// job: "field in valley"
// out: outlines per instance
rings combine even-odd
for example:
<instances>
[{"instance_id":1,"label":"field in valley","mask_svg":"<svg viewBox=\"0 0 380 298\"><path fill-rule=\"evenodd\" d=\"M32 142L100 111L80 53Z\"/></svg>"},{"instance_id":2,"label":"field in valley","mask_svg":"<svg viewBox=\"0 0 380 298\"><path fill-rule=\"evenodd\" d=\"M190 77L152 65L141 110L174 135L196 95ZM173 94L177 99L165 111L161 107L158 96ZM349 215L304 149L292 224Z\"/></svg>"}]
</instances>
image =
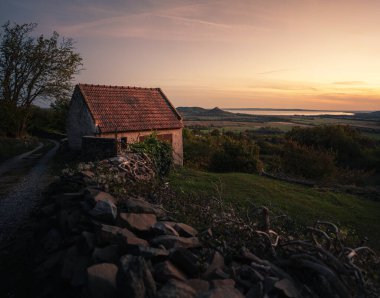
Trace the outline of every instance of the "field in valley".
<instances>
[{"instance_id":1,"label":"field in valley","mask_svg":"<svg viewBox=\"0 0 380 298\"><path fill-rule=\"evenodd\" d=\"M226 131L231 131L238 132L248 130L256 130L263 127L267 127L279 129L284 132L291 130L294 126L301 126L305 127L309 126L334 124L348 125L352 126L361 131L364 135L380 141L380 117L377 113L373 113L373 117L366 115L362 116L361 114L350 116L281 116L238 114L228 112L215 108L210 110L198 108L178 108L184 119L184 123L186 127L196 127L205 130L222 129Z\"/></svg>"},{"instance_id":2,"label":"field in valley","mask_svg":"<svg viewBox=\"0 0 380 298\"><path fill-rule=\"evenodd\" d=\"M380 200L373 200L360 196L351 195L347 193L332 191L327 189L302 186L253 174L233 173L214 173L185 168L174 173L170 177L172 186L178 194L185 193L194 193L205 196L217 193L226 201L243 206L251 204L258 206L265 205L275 212L284 213L288 215L303 226L311 225L317 220L327 220L335 223L349 230L356 230L361 237L367 236L370 240L370 245L380 251L380 224L378 220L380 212ZM364 136L371 138L376 141L380 141L380 119L378 113L362 114L351 116L263 116L230 113L217 108L209 110L198 108L180 108L186 127L204 132L211 132L215 129L222 131L243 132L248 130L257 131L256 140L267 139L276 135L281 137L295 126L310 127L321 125L349 125L357 129ZM260 152L261 159L266 163L267 157L264 152ZM374 176L372 180L379 179Z\"/></svg>"}]
</instances>

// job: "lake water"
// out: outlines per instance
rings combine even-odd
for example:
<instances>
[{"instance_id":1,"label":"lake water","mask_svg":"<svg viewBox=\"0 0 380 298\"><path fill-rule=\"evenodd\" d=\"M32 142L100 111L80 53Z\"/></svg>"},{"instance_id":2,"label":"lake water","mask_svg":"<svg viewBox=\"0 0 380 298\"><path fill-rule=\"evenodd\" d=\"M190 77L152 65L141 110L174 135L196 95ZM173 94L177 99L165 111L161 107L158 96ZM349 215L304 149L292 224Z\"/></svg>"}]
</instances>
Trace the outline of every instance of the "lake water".
<instances>
[{"instance_id":1,"label":"lake water","mask_svg":"<svg viewBox=\"0 0 380 298\"><path fill-rule=\"evenodd\" d=\"M283 116L291 116L295 115L300 116L314 116L325 115L346 116L353 115L355 114L351 112L333 111L328 111L318 110L320 111L312 110L260 110L256 110L236 109L224 109L222 110L234 113L239 113L255 115L262 115Z\"/></svg>"}]
</instances>

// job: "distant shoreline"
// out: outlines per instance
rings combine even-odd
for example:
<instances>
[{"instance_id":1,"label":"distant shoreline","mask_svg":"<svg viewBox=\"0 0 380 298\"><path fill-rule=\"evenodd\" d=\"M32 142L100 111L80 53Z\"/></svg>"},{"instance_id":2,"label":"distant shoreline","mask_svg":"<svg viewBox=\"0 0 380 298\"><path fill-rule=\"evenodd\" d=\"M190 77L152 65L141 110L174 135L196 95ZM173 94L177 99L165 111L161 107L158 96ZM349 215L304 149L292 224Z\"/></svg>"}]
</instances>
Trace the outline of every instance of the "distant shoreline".
<instances>
[{"instance_id":1,"label":"distant shoreline","mask_svg":"<svg viewBox=\"0 0 380 298\"><path fill-rule=\"evenodd\" d=\"M377 111L375 110L366 110L362 111L356 110L327 110L307 109L294 109L268 108L221 108L222 110L227 111L288 111L307 112L333 112L352 113L369 113Z\"/></svg>"},{"instance_id":2,"label":"distant shoreline","mask_svg":"<svg viewBox=\"0 0 380 298\"><path fill-rule=\"evenodd\" d=\"M380 115L380 111L355 111L331 110L301 109L286 109L264 108L223 108L223 109L216 107L210 109L199 107L178 107L177 110L189 117L228 117L233 118L237 116L246 117L258 117L262 116L265 117L269 116L280 117L298 117L296 116L305 117L346 117L358 119L358 118L362 119L378 121Z\"/></svg>"},{"instance_id":3,"label":"distant shoreline","mask_svg":"<svg viewBox=\"0 0 380 298\"><path fill-rule=\"evenodd\" d=\"M252 109L233 109L227 110L228 109L223 110L234 114L243 114L260 116L354 116L359 112L349 112L337 111L315 110L306 110L298 109L294 110L290 109L256 109L250 108Z\"/></svg>"}]
</instances>

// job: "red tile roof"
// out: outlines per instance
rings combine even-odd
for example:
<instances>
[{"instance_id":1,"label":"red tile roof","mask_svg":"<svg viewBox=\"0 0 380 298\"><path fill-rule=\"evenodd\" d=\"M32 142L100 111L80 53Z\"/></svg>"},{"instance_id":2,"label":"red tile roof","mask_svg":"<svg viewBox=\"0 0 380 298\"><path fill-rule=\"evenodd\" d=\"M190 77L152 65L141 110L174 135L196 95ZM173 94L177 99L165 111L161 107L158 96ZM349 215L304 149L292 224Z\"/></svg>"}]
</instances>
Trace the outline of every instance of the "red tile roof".
<instances>
[{"instance_id":1,"label":"red tile roof","mask_svg":"<svg viewBox=\"0 0 380 298\"><path fill-rule=\"evenodd\" d=\"M182 127L182 121L181 117L161 90L160 88L142 88L98 85L78 84L74 92L80 91L86 103L95 122L98 126L101 132L114 132L117 128L117 132L155 130L168 129L176 129Z\"/></svg>"}]
</instances>

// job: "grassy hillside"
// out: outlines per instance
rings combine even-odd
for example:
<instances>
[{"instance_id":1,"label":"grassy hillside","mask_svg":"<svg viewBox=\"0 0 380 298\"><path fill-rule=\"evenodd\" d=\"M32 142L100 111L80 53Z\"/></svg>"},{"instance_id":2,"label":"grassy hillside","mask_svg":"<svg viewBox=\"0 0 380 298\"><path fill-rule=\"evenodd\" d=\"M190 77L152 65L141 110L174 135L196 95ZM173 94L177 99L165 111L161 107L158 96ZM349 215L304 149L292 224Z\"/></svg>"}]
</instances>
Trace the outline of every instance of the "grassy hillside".
<instances>
[{"instance_id":1,"label":"grassy hillside","mask_svg":"<svg viewBox=\"0 0 380 298\"><path fill-rule=\"evenodd\" d=\"M374 247L380 250L380 224L379 220L380 210L380 201L373 201L351 195L320 190L279 181L253 174L231 173L222 174L197 171L184 168L171 174L170 179L172 187L178 192L215 193L217 189L221 189L222 197L226 200L241 204L249 204L250 202L258 206L263 205L269 206L272 210L281 210L303 224L312 224L316 219L325 220L329 220L346 227L356 229L363 236L367 236L370 240L369 244Z\"/></svg>"}]
</instances>

